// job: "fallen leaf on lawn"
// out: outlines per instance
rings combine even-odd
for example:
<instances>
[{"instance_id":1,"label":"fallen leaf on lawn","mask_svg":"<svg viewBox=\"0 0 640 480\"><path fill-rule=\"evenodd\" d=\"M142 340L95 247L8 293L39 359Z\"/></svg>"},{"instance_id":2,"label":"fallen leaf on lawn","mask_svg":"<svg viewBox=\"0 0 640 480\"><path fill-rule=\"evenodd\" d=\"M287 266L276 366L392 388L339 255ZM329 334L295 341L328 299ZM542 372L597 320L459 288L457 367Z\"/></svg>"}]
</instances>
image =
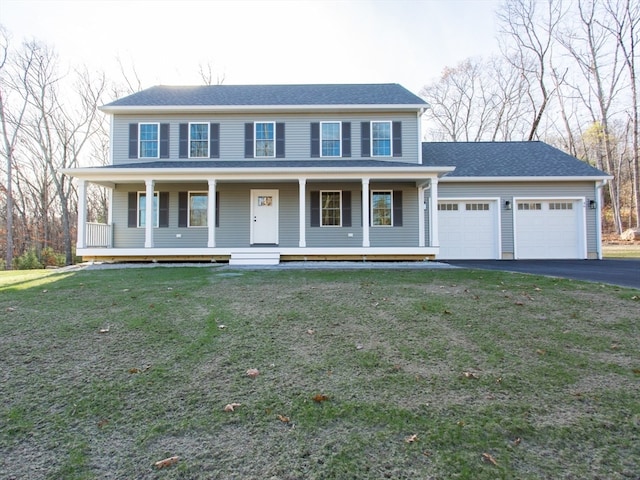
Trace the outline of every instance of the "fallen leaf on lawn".
<instances>
[{"instance_id":1,"label":"fallen leaf on lawn","mask_svg":"<svg viewBox=\"0 0 640 480\"><path fill-rule=\"evenodd\" d=\"M632 372L637 375L640 375L640 368L635 368L637 369L633 369Z\"/></svg>"},{"instance_id":2,"label":"fallen leaf on lawn","mask_svg":"<svg viewBox=\"0 0 640 480\"><path fill-rule=\"evenodd\" d=\"M123 289L122 292L128 292L131 290L127 288L125 289Z\"/></svg>"},{"instance_id":3,"label":"fallen leaf on lawn","mask_svg":"<svg viewBox=\"0 0 640 480\"><path fill-rule=\"evenodd\" d=\"M496 379L496 383L498 383L498 384L502 382L502 377L500 377Z\"/></svg>"},{"instance_id":4,"label":"fallen leaf on lawn","mask_svg":"<svg viewBox=\"0 0 640 480\"><path fill-rule=\"evenodd\" d=\"M110 422L106 419L103 419L99 421L97 425L100 428L102 428L108 424Z\"/></svg>"},{"instance_id":5,"label":"fallen leaf on lawn","mask_svg":"<svg viewBox=\"0 0 640 480\"><path fill-rule=\"evenodd\" d=\"M359 350L363 349L365 347L361 344L356 344L356 349Z\"/></svg>"},{"instance_id":6,"label":"fallen leaf on lawn","mask_svg":"<svg viewBox=\"0 0 640 480\"><path fill-rule=\"evenodd\" d=\"M536 352L539 355L545 355L546 353L546 351L541 349L537 349Z\"/></svg>"},{"instance_id":7,"label":"fallen leaf on lawn","mask_svg":"<svg viewBox=\"0 0 640 480\"><path fill-rule=\"evenodd\" d=\"M167 290L171 290L170 291L174 289L171 287L167 287Z\"/></svg>"},{"instance_id":8,"label":"fallen leaf on lawn","mask_svg":"<svg viewBox=\"0 0 640 480\"><path fill-rule=\"evenodd\" d=\"M259 370L254 368L251 368L246 371L247 376L251 377L252 378L256 378L259 374Z\"/></svg>"},{"instance_id":9,"label":"fallen leaf on lawn","mask_svg":"<svg viewBox=\"0 0 640 480\"><path fill-rule=\"evenodd\" d=\"M313 329L309 329L308 328L307 333L310 335L314 334L314 330Z\"/></svg>"},{"instance_id":10,"label":"fallen leaf on lawn","mask_svg":"<svg viewBox=\"0 0 640 480\"><path fill-rule=\"evenodd\" d=\"M406 443L413 443L419 440L417 434L413 434L413 435L406 437L405 440Z\"/></svg>"},{"instance_id":11,"label":"fallen leaf on lawn","mask_svg":"<svg viewBox=\"0 0 640 480\"><path fill-rule=\"evenodd\" d=\"M223 324L221 324L217 326L219 327L217 328L221 329L225 329L227 327Z\"/></svg>"},{"instance_id":12,"label":"fallen leaf on lawn","mask_svg":"<svg viewBox=\"0 0 640 480\"><path fill-rule=\"evenodd\" d=\"M457 424L460 428L461 427L465 426L465 422L463 421L458 421Z\"/></svg>"},{"instance_id":13,"label":"fallen leaf on lawn","mask_svg":"<svg viewBox=\"0 0 640 480\"><path fill-rule=\"evenodd\" d=\"M519 306L524 306L524 303L520 301L517 301L513 303L516 305Z\"/></svg>"},{"instance_id":14,"label":"fallen leaf on lawn","mask_svg":"<svg viewBox=\"0 0 640 480\"><path fill-rule=\"evenodd\" d=\"M498 465L498 464L494 457L487 453L482 453L482 457L483 461L490 463L496 466Z\"/></svg>"},{"instance_id":15,"label":"fallen leaf on lawn","mask_svg":"<svg viewBox=\"0 0 640 480\"><path fill-rule=\"evenodd\" d=\"M235 408L236 408L242 405L239 403L230 403L225 406L224 409L225 412L233 412Z\"/></svg>"},{"instance_id":16,"label":"fallen leaf on lawn","mask_svg":"<svg viewBox=\"0 0 640 480\"><path fill-rule=\"evenodd\" d=\"M474 379L478 379L478 376L471 372L468 372L466 371L462 373L465 378Z\"/></svg>"},{"instance_id":17,"label":"fallen leaf on lawn","mask_svg":"<svg viewBox=\"0 0 640 480\"><path fill-rule=\"evenodd\" d=\"M165 468L177 463L179 459L179 457L177 456L173 456L168 458L155 462L155 467L159 469Z\"/></svg>"},{"instance_id":18,"label":"fallen leaf on lawn","mask_svg":"<svg viewBox=\"0 0 640 480\"><path fill-rule=\"evenodd\" d=\"M290 421L289 417L284 416L279 414L280 415L277 415L278 420L279 420L283 423L289 423Z\"/></svg>"},{"instance_id":19,"label":"fallen leaf on lawn","mask_svg":"<svg viewBox=\"0 0 640 480\"><path fill-rule=\"evenodd\" d=\"M450 310L446 309L444 310L444 314L451 314L452 312Z\"/></svg>"},{"instance_id":20,"label":"fallen leaf on lawn","mask_svg":"<svg viewBox=\"0 0 640 480\"><path fill-rule=\"evenodd\" d=\"M613 344L609 347L614 350L616 350L620 348L619 345L614 343L615 344Z\"/></svg>"},{"instance_id":21,"label":"fallen leaf on lawn","mask_svg":"<svg viewBox=\"0 0 640 480\"><path fill-rule=\"evenodd\" d=\"M14 307L7 307L6 310L6 312L12 312L16 311L16 308Z\"/></svg>"},{"instance_id":22,"label":"fallen leaf on lawn","mask_svg":"<svg viewBox=\"0 0 640 480\"><path fill-rule=\"evenodd\" d=\"M129 371L130 374L136 374L141 373L141 370L137 368L133 367L135 368L130 368Z\"/></svg>"},{"instance_id":23,"label":"fallen leaf on lawn","mask_svg":"<svg viewBox=\"0 0 640 480\"><path fill-rule=\"evenodd\" d=\"M314 401L318 403L320 403L329 400L329 398L327 395L321 394L316 394L313 398Z\"/></svg>"},{"instance_id":24,"label":"fallen leaf on lawn","mask_svg":"<svg viewBox=\"0 0 640 480\"><path fill-rule=\"evenodd\" d=\"M48 291L49 290L46 289L42 290L42 293L47 293Z\"/></svg>"},{"instance_id":25,"label":"fallen leaf on lawn","mask_svg":"<svg viewBox=\"0 0 640 480\"><path fill-rule=\"evenodd\" d=\"M108 333L110 331L110 327L105 327L107 328L101 328L99 331L99 333L104 334L104 333Z\"/></svg>"},{"instance_id":26,"label":"fallen leaf on lawn","mask_svg":"<svg viewBox=\"0 0 640 480\"><path fill-rule=\"evenodd\" d=\"M513 446L518 446L521 442L521 438L519 437L515 439L513 443L515 445Z\"/></svg>"}]
</instances>

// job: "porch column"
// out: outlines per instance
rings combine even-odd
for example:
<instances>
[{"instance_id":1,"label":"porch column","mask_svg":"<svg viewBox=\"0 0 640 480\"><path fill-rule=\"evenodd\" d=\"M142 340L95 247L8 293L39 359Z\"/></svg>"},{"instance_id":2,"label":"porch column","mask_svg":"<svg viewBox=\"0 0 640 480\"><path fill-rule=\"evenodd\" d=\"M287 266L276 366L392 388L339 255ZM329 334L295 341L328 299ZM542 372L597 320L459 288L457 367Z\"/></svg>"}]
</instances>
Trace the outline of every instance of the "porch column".
<instances>
[{"instance_id":1,"label":"porch column","mask_svg":"<svg viewBox=\"0 0 640 480\"><path fill-rule=\"evenodd\" d=\"M306 178L299 178L299 247L303 248L306 247Z\"/></svg>"},{"instance_id":2,"label":"porch column","mask_svg":"<svg viewBox=\"0 0 640 480\"><path fill-rule=\"evenodd\" d=\"M430 220L430 246L439 247L438 208L438 178L432 178L431 181L430 196L430 200L429 204L430 210L429 214Z\"/></svg>"},{"instance_id":3,"label":"porch column","mask_svg":"<svg viewBox=\"0 0 640 480\"><path fill-rule=\"evenodd\" d=\"M154 201L154 180L148 179L144 181L146 186L145 207L145 248L153 248L154 244L153 234L154 222L153 199Z\"/></svg>"},{"instance_id":4,"label":"porch column","mask_svg":"<svg viewBox=\"0 0 640 480\"><path fill-rule=\"evenodd\" d=\"M216 219L215 215L216 209L216 179L208 179L208 196L207 215L208 237L208 241L207 245L210 249L215 247L215 231Z\"/></svg>"},{"instance_id":5,"label":"porch column","mask_svg":"<svg viewBox=\"0 0 640 480\"><path fill-rule=\"evenodd\" d=\"M362 213L363 217L362 222L363 228L362 247L370 247L369 228L370 224L369 199L369 178L362 178Z\"/></svg>"},{"instance_id":6,"label":"porch column","mask_svg":"<svg viewBox=\"0 0 640 480\"><path fill-rule=\"evenodd\" d=\"M77 218L77 242L76 246L78 249L86 247L86 215L87 211L86 200L86 181L82 179L78 181L77 191L78 195Z\"/></svg>"},{"instance_id":7,"label":"porch column","mask_svg":"<svg viewBox=\"0 0 640 480\"><path fill-rule=\"evenodd\" d=\"M425 247L425 204L424 187L420 186L418 189L418 216L419 238L419 247Z\"/></svg>"}]
</instances>

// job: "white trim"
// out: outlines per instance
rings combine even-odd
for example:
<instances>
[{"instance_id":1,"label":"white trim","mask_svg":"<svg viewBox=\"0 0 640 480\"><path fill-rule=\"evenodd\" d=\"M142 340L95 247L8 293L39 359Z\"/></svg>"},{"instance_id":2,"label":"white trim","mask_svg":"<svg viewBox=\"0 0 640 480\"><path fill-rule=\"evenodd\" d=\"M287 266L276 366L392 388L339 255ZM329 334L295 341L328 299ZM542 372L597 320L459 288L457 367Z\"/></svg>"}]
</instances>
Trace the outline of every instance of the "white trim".
<instances>
[{"instance_id":1,"label":"white trim","mask_svg":"<svg viewBox=\"0 0 640 480\"><path fill-rule=\"evenodd\" d=\"M342 208L343 210L342 190L319 190L319 198L320 208L319 212L320 214L320 218L319 227L330 228L342 227ZM339 193L339 205L338 209L340 214L340 221L339 225L323 225L323 216L322 214L323 210L323 206L322 197L323 193Z\"/></svg>"},{"instance_id":2,"label":"white trim","mask_svg":"<svg viewBox=\"0 0 640 480\"><path fill-rule=\"evenodd\" d=\"M154 180L148 179L144 181L146 186L145 197L145 248L150 248L154 247L154 237L153 206L156 193L154 190ZM159 227L159 219L160 201L159 192L157 195L158 199L156 212L157 224ZM138 192L138 203L137 208L139 210L140 204L140 192ZM138 210L138 224L139 222L139 212ZM151 202L148 201L151 196Z\"/></svg>"},{"instance_id":3,"label":"white trim","mask_svg":"<svg viewBox=\"0 0 640 480\"><path fill-rule=\"evenodd\" d=\"M208 179L208 202L207 219L208 237L208 241L207 246L211 248L215 247L215 243L216 213L216 179Z\"/></svg>"},{"instance_id":4,"label":"white trim","mask_svg":"<svg viewBox=\"0 0 640 480\"><path fill-rule=\"evenodd\" d=\"M87 209L86 202L87 198L86 191L86 180L79 180L77 187L77 240L76 247L77 249L86 247L86 225Z\"/></svg>"},{"instance_id":5,"label":"white trim","mask_svg":"<svg viewBox=\"0 0 640 480\"><path fill-rule=\"evenodd\" d=\"M601 207L603 199L602 192L603 187L607 184L607 180L603 180L600 182L595 184L595 196L594 200L596 201L596 242L597 256L600 261L603 257L602 246L602 207Z\"/></svg>"},{"instance_id":6,"label":"white trim","mask_svg":"<svg viewBox=\"0 0 640 480\"><path fill-rule=\"evenodd\" d=\"M389 120L371 120L370 123L370 154L371 158L389 158L393 157L393 121ZM385 123L389 124L389 143L390 147L388 155L374 155L373 142L374 141L373 134L373 123Z\"/></svg>"},{"instance_id":7,"label":"white trim","mask_svg":"<svg viewBox=\"0 0 640 480\"><path fill-rule=\"evenodd\" d=\"M211 152L209 151L210 149L211 134L210 129L210 122L205 122L200 121L200 122L188 122L187 149L187 155L189 159L206 159L210 158ZM191 125L207 125L207 131L206 148L207 152L206 156L198 157L191 156L191 141L192 143L191 134Z\"/></svg>"},{"instance_id":8,"label":"white trim","mask_svg":"<svg viewBox=\"0 0 640 480\"><path fill-rule=\"evenodd\" d=\"M160 122L138 122L138 136L137 159L160 159L160 145L161 141ZM157 156L153 157L149 156L141 156L141 143L142 142L141 135L141 125L156 125L157 129Z\"/></svg>"},{"instance_id":9,"label":"white trim","mask_svg":"<svg viewBox=\"0 0 640 480\"><path fill-rule=\"evenodd\" d=\"M187 228L208 228L208 218L209 212L208 207L209 199L208 201L209 193L207 190L195 190L193 191L187 191ZM191 204L190 200L192 194L204 194L207 198L207 225L203 225L195 226L191 225Z\"/></svg>"},{"instance_id":10,"label":"white trim","mask_svg":"<svg viewBox=\"0 0 640 480\"><path fill-rule=\"evenodd\" d=\"M253 145L254 149L253 156L254 159L267 158L276 158L276 139L277 135L276 130L276 121L254 121L253 130ZM273 155L257 155L257 130L256 126L259 124L269 124L273 125L273 140L272 138L273 146Z\"/></svg>"},{"instance_id":11,"label":"white trim","mask_svg":"<svg viewBox=\"0 0 640 480\"><path fill-rule=\"evenodd\" d=\"M457 183L476 182L480 183L485 182L541 182L580 181L601 181L607 179L611 179L614 177L608 176L532 176L512 177L504 176L482 177L449 177L443 176L440 181L448 183Z\"/></svg>"},{"instance_id":12,"label":"white trim","mask_svg":"<svg viewBox=\"0 0 640 480\"><path fill-rule=\"evenodd\" d=\"M426 243L425 240L425 214L426 208L425 201L425 197L424 193L425 191L424 187L420 186L421 187L417 187L418 195L418 218L419 246L424 247Z\"/></svg>"},{"instance_id":13,"label":"white trim","mask_svg":"<svg viewBox=\"0 0 640 480\"><path fill-rule=\"evenodd\" d=\"M362 178L362 230L362 246L366 248L370 248L370 211L369 196L370 178Z\"/></svg>"},{"instance_id":14,"label":"white trim","mask_svg":"<svg viewBox=\"0 0 640 480\"><path fill-rule=\"evenodd\" d=\"M320 121L319 144L319 148L320 158L342 158L342 121L335 120L337 121ZM322 135L323 129L323 125L328 124L334 124L337 123L339 127L338 133L339 151L339 155L323 155L322 152L323 148L322 147L323 136Z\"/></svg>"},{"instance_id":15,"label":"white trim","mask_svg":"<svg viewBox=\"0 0 640 480\"><path fill-rule=\"evenodd\" d=\"M430 184L430 198L429 202L430 212L429 211L430 226L429 230L430 236L430 245L439 248L439 231L438 208L438 188L439 178L432 178Z\"/></svg>"},{"instance_id":16,"label":"white trim","mask_svg":"<svg viewBox=\"0 0 640 480\"><path fill-rule=\"evenodd\" d=\"M393 190L381 189L370 189L370 206L371 204L370 213L370 225L372 228L379 227L388 228L394 226L393 217L394 213L393 198ZM373 222L373 209L374 211L373 195L376 193L385 193L389 194L390 198L390 225L375 225Z\"/></svg>"},{"instance_id":17,"label":"white trim","mask_svg":"<svg viewBox=\"0 0 640 480\"><path fill-rule=\"evenodd\" d=\"M374 104L370 105L354 104L342 104L340 105L238 105L174 105L159 106L155 105L133 106L113 106L105 105L97 108L102 112L114 114L159 113L201 113L234 112L306 112L310 111L319 112L333 112L337 111L350 112L391 111L397 112L412 111L423 112L429 105L421 104Z\"/></svg>"},{"instance_id":18,"label":"white trim","mask_svg":"<svg viewBox=\"0 0 640 480\"><path fill-rule=\"evenodd\" d=\"M299 184L299 247L302 248L306 247L306 178L298 178Z\"/></svg>"}]
</instances>

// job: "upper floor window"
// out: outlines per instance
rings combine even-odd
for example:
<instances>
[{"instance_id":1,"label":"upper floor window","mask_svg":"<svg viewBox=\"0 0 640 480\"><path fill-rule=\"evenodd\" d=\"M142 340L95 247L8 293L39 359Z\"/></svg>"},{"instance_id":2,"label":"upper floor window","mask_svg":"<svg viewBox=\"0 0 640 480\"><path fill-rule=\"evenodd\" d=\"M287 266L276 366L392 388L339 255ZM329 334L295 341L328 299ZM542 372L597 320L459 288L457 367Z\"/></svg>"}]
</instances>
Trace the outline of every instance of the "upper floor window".
<instances>
[{"instance_id":1,"label":"upper floor window","mask_svg":"<svg viewBox=\"0 0 640 480\"><path fill-rule=\"evenodd\" d=\"M321 122L321 157L341 157L341 122Z\"/></svg>"},{"instance_id":2,"label":"upper floor window","mask_svg":"<svg viewBox=\"0 0 640 480\"><path fill-rule=\"evenodd\" d=\"M275 122L255 122L255 157L275 157Z\"/></svg>"},{"instance_id":3,"label":"upper floor window","mask_svg":"<svg viewBox=\"0 0 640 480\"><path fill-rule=\"evenodd\" d=\"M374 121L371 125L371 129L372 133L371 138L371 146L372 156L391 156L391 122L387 121L382 122Z\"/></svg>"},{"instance_id":4,"label":"upper floor window","mask_svg":"<svg viewBox=\"0 0 640 480\"><path fill-rule=\"evenodd\" d=\"M139 123L139 158L159 158L159 123Z\"/></svg>"},{"instance_id":5,"label":"upper floor window","mask_svg":"<svg viewBox=\"0 0 640 480\"><path fill-rule=\"evenodd\" d=\"M149 207L146 196L146 192L138 192L138 214L137 216L138 220L138 224L137 226L142 228L146 226L146 212ZM159 218L158 199L158 192L154 192L152 204L152 210L153 226L158 227Z\"/></svg>"},{"instance_id":6,"label":"upper floor window","mask_svg":"<svg viewBox=\"0 0 640 480\"><path fill-rule=\"evenodd\" d=\"M189 158L209 158L209 123L189 123Z\"/></svg>"}]
</instances>

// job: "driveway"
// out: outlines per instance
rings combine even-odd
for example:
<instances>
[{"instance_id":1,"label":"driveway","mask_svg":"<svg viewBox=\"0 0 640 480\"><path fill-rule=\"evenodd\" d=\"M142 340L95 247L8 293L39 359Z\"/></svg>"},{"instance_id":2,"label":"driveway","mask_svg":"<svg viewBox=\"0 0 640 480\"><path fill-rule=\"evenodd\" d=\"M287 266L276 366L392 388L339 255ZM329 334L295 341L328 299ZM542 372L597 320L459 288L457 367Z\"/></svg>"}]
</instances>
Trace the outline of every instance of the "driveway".
<instances>
[{"instance_id":1,"label":"driveway","mask_svg":"<svg viewBox=\"0 0 640 480\"><path fill-rule=\"evenodd\" d=\"M640 259L609 259L607 260L519 260L515 261L505 260L455 260L443 262L453 266L472 269L500 270L573 279L615 285L640 289Z\"/></svg>"}]
</instances>

